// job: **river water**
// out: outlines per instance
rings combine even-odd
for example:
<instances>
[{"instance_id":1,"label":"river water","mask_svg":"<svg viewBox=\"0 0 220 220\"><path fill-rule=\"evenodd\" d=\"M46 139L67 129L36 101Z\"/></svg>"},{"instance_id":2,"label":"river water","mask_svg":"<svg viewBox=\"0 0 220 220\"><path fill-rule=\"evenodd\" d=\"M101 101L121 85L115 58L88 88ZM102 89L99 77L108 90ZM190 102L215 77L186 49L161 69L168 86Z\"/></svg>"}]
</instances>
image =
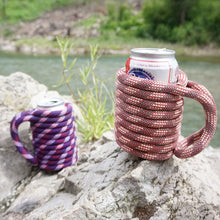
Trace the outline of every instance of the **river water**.
<instances>
[{"instance_id":1,"label":"river water","mask_svg":"<svg viewBox=\"0 0 220 220\"><path fill-rule=\"evenodd\" d=\"M35 79L49 87L49 89L57 90L62 94L70 94L65 85L55 88L52 86L57 84L61 80L62 65L60 57L54 56L35 56L15 54L0 54L0 75L9 75L14 72L20 71L28 74ZM196 58L198 59L187 57L177 57L180 68L187 73L189 79L204 85L213 95L218 109L218 119L220 115L220 58ZM182 124L182 135L187 136L200 129L205 123L205 114L200 104L195 101L185 98L184 111L184 116ZM119 68L123 67L126 61L127 57L117 56L104 56L99 59L96 69L96 72L102 80L106 80L106 85L110 90L114 91L115 81L115 74ZM78 68L84 66L88 61L88 57L78 57L77 62L74 69L76 73L71 81L72 90L76 91L81 88L80 77L76 74L79 72ZM210 144L214 147L220 147L220 123L218 122L216 133Z\"/></svg>"}]
</instances>

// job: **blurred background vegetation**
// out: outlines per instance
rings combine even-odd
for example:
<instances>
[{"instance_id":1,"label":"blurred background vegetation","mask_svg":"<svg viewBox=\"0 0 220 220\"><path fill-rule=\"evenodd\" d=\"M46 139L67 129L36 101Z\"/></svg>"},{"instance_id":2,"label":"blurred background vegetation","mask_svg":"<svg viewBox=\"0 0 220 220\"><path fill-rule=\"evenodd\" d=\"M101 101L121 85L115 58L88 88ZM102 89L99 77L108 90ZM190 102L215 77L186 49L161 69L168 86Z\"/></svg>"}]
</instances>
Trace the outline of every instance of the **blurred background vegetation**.
<instances>
[{"instance_id":1,"label":"blurred background vegetation","mask_svg":"<svg viewBox=\"0 0 220 220\"><path fill-rule=\"evenodd\" d=\"M209 1L205 0L144 0L135 1L140 3L139 10L135 10L131 4L132 0L105 0L106 12L105 16L102 19L100 30L100 39L107 40L112 37L119 37L123 39L135 38L138 39L156 39L167 42L178 43L189 46L194 45L206 45L213 44L216 46L220 46L220 0L214 0ZM41 12L52 10L63 6L85 4L95 2L104 2L100 0L0 0L0 23L6 25L16 24L22 21L29 21L37 18L43 13Z\"/></svg>"},{"instance_id":2,"label":"blurred background vegetation","mask_svg":"<svg viewBox=\"0 0 220 220\"><path fill-rule=\"evenodd\" d=\"M132 35L141 38L151 38L158 39L170 42L179 42L188 45L203 45L212 42L216 42L219 46L220 42L220 0L214 0L210 1L204 0L145 0L141 12L136 14L132 15L132 8L126 3L121 4L121 3L112 2L108 4L108 17L106 23L101 27L105 30L118 30L118 34L123 36Z\"/></svg>"},{"instance_id":3,"label":"blurred background vegetation","mask_svg":"<svg viewBox=\"0 0 220 220\"><path fill-rule=\"evenodd\" d=\"M76 0L0 0L1 16L0 21L2 22L0 23L7 22L8 24L12 24L17 23L21 21L29 21L35 19L40 16L43 11L45 11L55 9L61 6L66 6L68 5L75 4Z\"/></svg>"}]
</instances>

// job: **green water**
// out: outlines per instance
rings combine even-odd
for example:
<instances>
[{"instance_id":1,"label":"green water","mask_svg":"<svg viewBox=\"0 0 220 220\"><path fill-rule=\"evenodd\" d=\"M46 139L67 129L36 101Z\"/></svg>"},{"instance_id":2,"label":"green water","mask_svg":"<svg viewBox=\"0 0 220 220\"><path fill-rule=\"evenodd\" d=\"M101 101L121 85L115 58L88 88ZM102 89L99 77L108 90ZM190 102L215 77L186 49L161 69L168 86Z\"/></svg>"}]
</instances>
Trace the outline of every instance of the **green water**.
<instances>
[{"instance_id":1,"label":"green water","mask_svg":"<svg viewBox=\"0 0 220 220\"><path fill-rule=\"evenodd\" d=\"M62 94L70 94L65 86L57 88L52 87L59 82L61 77L62 66L60 58L55 56L32 56L22 55L0 54L0 75L7 75L17 71L25 72L40 82L46 85L51 89L56 89ZM204 85L211 92L214 97L218 110L220 110L220 58L203 58L177 57L180 68L187 73L189 79ZM205 115L200 104L195 101L186 98L184 106L184 118L182 124L182 135L187 136L200 129L205 124ZM115 74L118 69L123 66L126 61L127 57L109 56L105 56L100 58L96 68L96 72L106 83L109 89L114 90L115 82ZM216 133L210 144L215 147L220 147L220 123L218 122ZM79 76L76 74L72 80L71 85L74 91L77 91L82 85L80 82ZM77 74L79 66L85 65L89 58L86 57L79 57L75 69ZM220 115L218 111L218 118Z\"/></svg>"}]
</instances>

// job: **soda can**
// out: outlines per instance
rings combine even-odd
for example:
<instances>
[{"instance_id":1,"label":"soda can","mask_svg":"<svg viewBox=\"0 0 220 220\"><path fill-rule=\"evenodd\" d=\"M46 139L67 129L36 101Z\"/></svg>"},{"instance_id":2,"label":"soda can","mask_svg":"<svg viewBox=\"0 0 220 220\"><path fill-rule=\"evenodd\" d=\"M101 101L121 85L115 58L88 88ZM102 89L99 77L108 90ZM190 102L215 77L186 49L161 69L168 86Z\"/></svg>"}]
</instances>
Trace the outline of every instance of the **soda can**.
<instances>
[{"instance_id":1,"label":"soda can","mask_svg":"<svg viewBox=\"0 0 220 220\"><path fill-rule=\"evenodd\" d=\"M44 99L39 101L37 104L37 109L43 110L58 111L63 110L64 108L65 103L63 99L59 98L47 98L49 99Z\"/></svg>"},{"instance_id":2,"label":"soda can","mask_svg":"<svg viewBox=\"0 0 220 220\"><path fill-rule=\"evenodd\" d=\"M130 75L135 76L140 78L144 78L150 80L159 81L167 83L176 83L179 69L178 64L175 58L175 51L164 48L163 49L153 48L135 48L131 50L131 54L127 61L126 62L126 72Z\"/></svg>"}]
</instances>

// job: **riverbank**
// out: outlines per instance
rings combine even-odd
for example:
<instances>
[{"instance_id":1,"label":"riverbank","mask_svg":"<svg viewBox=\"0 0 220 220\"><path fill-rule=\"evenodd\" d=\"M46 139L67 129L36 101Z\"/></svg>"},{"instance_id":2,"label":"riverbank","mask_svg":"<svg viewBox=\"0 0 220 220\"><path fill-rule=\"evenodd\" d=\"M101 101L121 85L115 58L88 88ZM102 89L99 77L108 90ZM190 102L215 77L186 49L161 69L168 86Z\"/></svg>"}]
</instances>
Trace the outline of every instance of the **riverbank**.
<instances>
[{"instance_id":1,"label":"riverbank","mask_svg":"<svg viewBox=\"0 0 220 220\"><path fill-rule=\"evenodd\" d=\"M122 38L117 38L113 39L105 40L98 38L78 39L70 38L74 44L74 48L70 52L71 55L89 55L89 44L99 44L100 54L103 55L126 55L130 54L130 50L137 47L152 48L167 48L172 49L176 51L177 56L185 57L199 57L202 59L206 57L213 58L214 62L220 62L220 49L210 45L209 46L201 47L193 46L195 47L188 47L178 44L173 44L161 42L145 39L129 39L125 42ZM60 55L60 51L57 44L55 38L51 37L47 37L43 38L26 38L14 40L2 38L0 38L0 52L19 53L37 55Z\"/></svg>"},{"instance_id":2,"label":"riverbank","mask_svg":"<svg viewBox=\"0 0 220 220\"><path fill-rule=\"evenodd\" d=\"M201 57L208 56L220 58L220 48L215 46L214 44L202 47L194 46L188 47L181 44L173 44L154 40L149 37L147 38L139 38L132 36L120 36L116 33L120 30L120 26L117 30L104 33L101 29L101 25L107 18L107 7L105 2L101 1L95 1L90 3L75 5L64 7L51 11L44 12L40 17L32 21L24 22L14 25L0 25L1 34L0 37L0 51L16 53L32 54L37 55L43 55L60 54L60 52L56 40L56 36L66 37L73 41L74 45L74 49L69 53L71 54L84 55L89 53L89 44L99 44L101 54L128 55L131 48L140 47L145 47L167 48L175 50L178 56L199 56ZM142 6L135 1L129 1L135 13L140 12Z\"/></svg>"}]
</instances>

